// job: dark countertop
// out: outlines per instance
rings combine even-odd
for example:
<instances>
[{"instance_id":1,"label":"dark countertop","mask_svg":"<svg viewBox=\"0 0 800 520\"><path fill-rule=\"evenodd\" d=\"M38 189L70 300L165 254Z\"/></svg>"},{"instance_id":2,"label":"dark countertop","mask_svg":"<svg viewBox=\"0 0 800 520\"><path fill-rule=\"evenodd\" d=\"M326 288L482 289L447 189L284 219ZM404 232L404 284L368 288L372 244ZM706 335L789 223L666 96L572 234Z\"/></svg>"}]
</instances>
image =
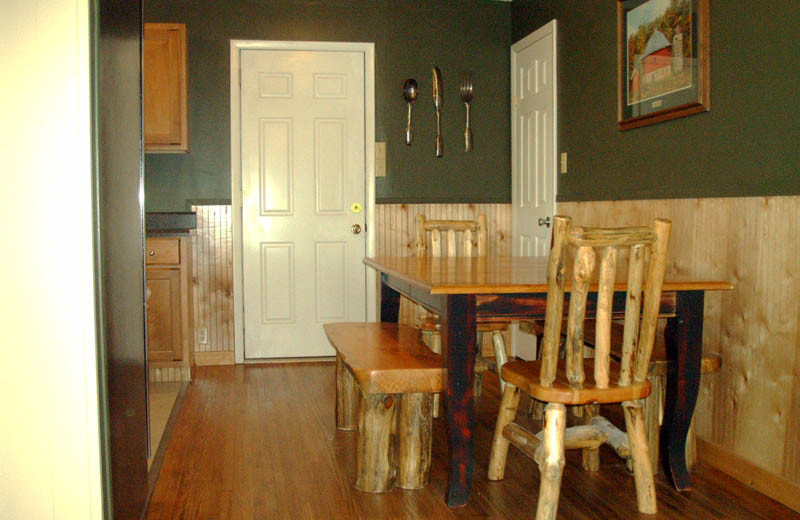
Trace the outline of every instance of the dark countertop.
<instances>
[{"instance_id":1,"label":"dark countertop","mask_svg":"<svg viewBox=\"0 0 800 520\"><path fill-rule=\"evenodd\" d=\"M168 235L172 236L181 235L187 235L198 226L195 212L148 212L145 216L145 227L147 236L163 236Z\"/></svg>"}]
</instances>

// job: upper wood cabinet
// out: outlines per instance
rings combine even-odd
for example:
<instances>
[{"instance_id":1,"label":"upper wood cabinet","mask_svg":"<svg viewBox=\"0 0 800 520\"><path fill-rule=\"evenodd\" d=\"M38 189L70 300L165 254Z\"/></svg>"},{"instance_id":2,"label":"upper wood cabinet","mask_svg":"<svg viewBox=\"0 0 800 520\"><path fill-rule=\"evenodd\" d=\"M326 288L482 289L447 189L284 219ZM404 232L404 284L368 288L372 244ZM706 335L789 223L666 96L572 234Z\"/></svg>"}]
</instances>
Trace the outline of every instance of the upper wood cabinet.
<instances>
[{"instance_id":1,"label":"upper wood cabinet","mask_svg":"<svg viewBox=\"0 0 800 520\"><path fill-rule=\"evenodd\" d=\"M144 114L145 152L188 152L187 94L186 71L186 24L166 23L144 23Z\"/></svg>"}]
</instances>

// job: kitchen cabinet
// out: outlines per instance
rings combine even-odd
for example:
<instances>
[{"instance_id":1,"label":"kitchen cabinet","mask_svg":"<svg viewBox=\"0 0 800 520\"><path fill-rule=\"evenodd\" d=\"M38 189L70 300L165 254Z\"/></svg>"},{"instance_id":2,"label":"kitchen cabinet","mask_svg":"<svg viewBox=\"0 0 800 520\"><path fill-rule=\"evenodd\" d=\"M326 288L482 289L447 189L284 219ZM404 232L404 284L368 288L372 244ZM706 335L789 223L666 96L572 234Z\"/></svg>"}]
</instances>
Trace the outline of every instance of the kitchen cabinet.
<instances>
[{"instance_id":1,"label":"kitchen cabinet","mask_svg":"<svg viewBox=\"0 0 800 520\"><path fill-rule=\"evenodd\" d=\"M144 54L144 104L145 152L189 152L188 134L186 64L187 49L185 24L169 23L145 23L143 44Z\"/></svg>"},{"instance_id":2,"label":"kitchen cabinet","mask_svg":"<svg viewBox=\"0 0 800 520\"><path fill-rule=\"evenodd\" d=\"M190 322L191 288L191 250L190 243L191 237L154 237L146 239L146 283L148 292L147 305L147 344L148 360L152 362L181 362L177 365L189 365L189 351L192 327Z\"/></svg>"}]
</instances>

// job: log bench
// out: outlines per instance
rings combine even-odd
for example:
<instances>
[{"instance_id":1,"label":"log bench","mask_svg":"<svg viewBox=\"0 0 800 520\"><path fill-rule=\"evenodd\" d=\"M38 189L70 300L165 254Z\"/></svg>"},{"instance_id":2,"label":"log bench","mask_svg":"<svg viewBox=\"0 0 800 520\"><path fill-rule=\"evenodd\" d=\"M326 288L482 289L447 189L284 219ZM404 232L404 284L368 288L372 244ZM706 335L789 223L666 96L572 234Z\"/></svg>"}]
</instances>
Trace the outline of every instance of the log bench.
<instances>
[{"instance_id":1,"label":"log bench","mask_svg":"<svg viewBox=\"0 0 800 520\"><path fill-rule=\"evenodd\" d=\"M418 489L427 485L431 460L433 394L442 392L444 371L441 356L432 352L419 340L419 331L412 327L393 323L330 323L323 326L330 342L336 351L336 427L341 430L358 430L356 489L367 492L385 492L396 486L406 489Z\"/></svg>"}]
</instances>

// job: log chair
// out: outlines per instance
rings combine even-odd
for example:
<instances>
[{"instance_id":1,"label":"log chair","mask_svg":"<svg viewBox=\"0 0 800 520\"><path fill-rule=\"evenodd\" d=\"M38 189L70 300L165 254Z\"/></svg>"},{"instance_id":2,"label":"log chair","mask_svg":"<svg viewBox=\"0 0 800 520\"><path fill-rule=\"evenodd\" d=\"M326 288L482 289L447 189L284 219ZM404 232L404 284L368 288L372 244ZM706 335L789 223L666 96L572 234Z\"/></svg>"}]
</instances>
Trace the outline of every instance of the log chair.
<instances>
[{"instance_id":1,"label":"log chair","mask_svg":"<svg viewBox=\"0 0 800 520\"><path fill-rule=\"evenodd\" d=\"M663 420L666 390L666 379L671 367L668 359L664 334L656 334L648 375L652 387L651 394L644 401L643 408L652 464L655 474L658 474L660 451L660 430ZM618 362L621 360L624 331L624 324L612 320L611 329L611 358ZM693 468L697 461L695 419L693 415L686 443L686 464L689 469ZM701 375L719 372L723 361L719 354L703 352L701 363ZM595 344L595 320L586 320L584 328L584 344L592 350ZM541 344L544 331L544 323L539 320L530 320L528 332L537 336L537 344ZM544 406L540 403L531 403L531 416L541 420Z\"/></svg>"},{"instance_id":2,"label":"log chair","mask_svg":"<svg viewBox=\"0 0 800 520\"><path fill-rule=\"evenodd\" d=\"M336 375L336 427L341 430L358 430L356 488L362 491L375 493L389 491L395 486L407 489L421 489L428 483L431 458L432 426L432 396L443 389L443 364L440 356L430 351L418 338L418 331L413 327L391 323L330 323L323 326L330 342L337 352Z\"/></svg>"},{"instance_id":3,"label":"log chair","mask_svg":"<svg viewBox=\"0 0 800 520\"><path fill-rule=\"evenodd\" d=\"M651 227L617 228L588 228L572 227L569 217L557 216L554 220L554 239L547 270L548 292L541 361L511 361L503 367L503 378L506 382L492 443L488 474L489 480L502 480L504 474L509 444L513 444L539 463L541 476L536 518L540 520L556 518L565 450L579 448L583 450L584 469L592 471L599 469L599 446L608 443L624 458L632 459L638 509L641 513L654 514L657 510L654 480L643 413L643 400L650 394L651 386L648 375L655 334L671 224L668 220L656 219ZM619 249L630 249L622 358L619 364L610 357L612 305ZM587 405L620 403L624 409L626 435L600 416L585 417L584 425L566 428L566 405ZM599 255L595 358L584 359L583 336L587 297ZM514 422L519 404L521 391L546 404L543 430L535 435ZM572 268L566 341L566 360L558 360L558 346L560 342L567 272L567 249L578 249ZM642 306L642 287L646 250L651 253Z\"/></svg>"},{"instance_id":4,"label":"log chair","mask_svg":"<svg viewBox=\"0 0 800 520\"><path fill-rule=\"evenodd\" d=\"M486 257L488 252L488 224L485 214L479 214L476 220L427 220L423 214L417 214L415 218L415 253L418 258L429 254L434 257L473 257L475 250L477 257ZM500 374L503 365L508 359L508 352L503 333L509 329L511 319L478 319L476 327L478 351L475 367L475 374L473 396L480 397L483 373L490 369ZM420 329L424 343L435 352L441 353L441 339L436 316L419 305L417 311L416 326ZM484 357L481 352L484 333L491 333L494 356ZM439 416L439 395L434 397L434 418ZM443 235L446 235L446 247L443 246ZM462 233L459 241L456 233ZM500 377L501 388L504 384Z\"/></svg>"}]
</instances>

